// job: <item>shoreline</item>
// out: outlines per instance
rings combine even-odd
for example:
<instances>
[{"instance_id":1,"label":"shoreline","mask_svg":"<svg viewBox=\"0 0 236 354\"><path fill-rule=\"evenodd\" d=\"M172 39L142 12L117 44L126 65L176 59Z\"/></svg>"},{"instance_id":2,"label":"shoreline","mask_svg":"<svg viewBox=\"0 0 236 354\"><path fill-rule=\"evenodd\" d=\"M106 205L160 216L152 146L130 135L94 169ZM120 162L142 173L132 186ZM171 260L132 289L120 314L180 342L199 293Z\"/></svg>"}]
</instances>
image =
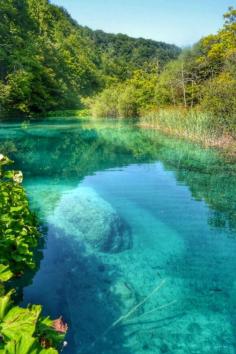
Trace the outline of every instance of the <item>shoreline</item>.
<instances>
[{"instance_id":1,"label":"shoreline","mask_svg":"<svg viewBox=\"0 0 236 354\"><path fill-rule=\"evenodd\" d=\"M186 131L179 131L172 129L162 127L155 124L144 122L139 122L138 125L141 129L151 129L156 130L169 136L170 136L199 144L205 148L213 148L218 150L226 155L230 157L236 158L236 140L231 136L227 134L224 134L218 137L212 137L206 135L202 137L192 134L190 134Z\"/></svg>"}]
</instances>

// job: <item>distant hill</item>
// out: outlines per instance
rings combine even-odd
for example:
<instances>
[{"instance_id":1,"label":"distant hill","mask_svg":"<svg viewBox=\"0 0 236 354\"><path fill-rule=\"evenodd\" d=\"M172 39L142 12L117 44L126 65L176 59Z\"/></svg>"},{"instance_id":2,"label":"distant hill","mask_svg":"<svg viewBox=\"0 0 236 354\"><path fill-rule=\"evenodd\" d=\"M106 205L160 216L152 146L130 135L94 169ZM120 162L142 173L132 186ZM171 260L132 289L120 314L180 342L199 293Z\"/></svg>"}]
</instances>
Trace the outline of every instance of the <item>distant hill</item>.
<instances>
[{"instance_id":1,"label":"distant hill","mask_svg":"<svg viewBox=\"0 0 236 354\"><path fill-rule=\"evenodd\" d=\"M176 46L144 39L135 39L123 34L115 35L89 29L81 26L74 21L65 9L53 5L47 0L0 0L0 111L1 115L13 113L33 114L55 109L78 108L80 104L80 97L88 96L98 92L112 83L122 81L130 77L135 69L144 67L152 62L158 63L160 68L166 63L179 55L180 49Z\"/></svg>"},{"instance_id":2,"label":"distant hill","mask_svg":"<svg viewBox=\"0 0 236 354\"><path fill-rule=\"evenodd\" d=\"M177 46L155 41L150 39L138 38L133 38L123 34L114 34L106 33L100 30L94 31L88 28L83 28L85 32L93 42L102 59L104 57L109 60L125 69L125 75L121 76L121 78L127 79L127 75L129 75L132 70L142 68L151 62L156 62L161 68L169 61L177 58L181 51Z\"/></svg>"}]
</instances>

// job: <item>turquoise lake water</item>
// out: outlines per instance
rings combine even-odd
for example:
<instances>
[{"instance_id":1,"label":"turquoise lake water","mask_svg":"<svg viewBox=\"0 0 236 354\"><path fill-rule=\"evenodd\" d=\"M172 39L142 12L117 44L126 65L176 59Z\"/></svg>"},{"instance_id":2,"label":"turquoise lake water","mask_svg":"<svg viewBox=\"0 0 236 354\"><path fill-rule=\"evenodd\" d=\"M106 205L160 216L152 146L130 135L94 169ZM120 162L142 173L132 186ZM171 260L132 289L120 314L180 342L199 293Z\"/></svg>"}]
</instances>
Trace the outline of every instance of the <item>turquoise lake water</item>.
<instances>
[{"instance_id":1,"label":"turquoise lake water","mask_svg":"<svg viewBox=\"0 0 236 354\"><path fill-rule=\"evenodd\" d=\"M40 218L45 236L45 241L38 253L38 270L24 281L21 297L21 304L38 303L43 305L45 313L55 318L62 315L69 324L68 345L64 352L70 354L157 354L161 353L182 354L236 354L236 162L221 156L218 152L164 136L156 132L138 129L132 122L126 123L107 121L96 123L92 121L50 120L42 122L0 125L0 137L1 151L9 155L24 173L24 182L32 207Z\"/></svg>"}]
</instances>

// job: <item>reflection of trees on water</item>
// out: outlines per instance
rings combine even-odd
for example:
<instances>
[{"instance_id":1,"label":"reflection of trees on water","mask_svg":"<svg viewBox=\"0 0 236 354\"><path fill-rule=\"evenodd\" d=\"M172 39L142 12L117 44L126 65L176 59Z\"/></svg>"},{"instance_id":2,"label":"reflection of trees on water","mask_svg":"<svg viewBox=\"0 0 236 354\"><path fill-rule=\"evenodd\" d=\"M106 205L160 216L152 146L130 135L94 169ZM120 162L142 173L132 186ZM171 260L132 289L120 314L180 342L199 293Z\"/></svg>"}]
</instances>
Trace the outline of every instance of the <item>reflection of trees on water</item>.
<instances>
[{"instance_id":1,"label":"reflection of trees on water","mask_svg":"<svg viewBox=\"0 0 236 354\"><path fill-rule=\"evenodd\" d=\"M236 177L236 162L228 161L213 150L200 148L199 146L163 136L156 132L135 128L133 124L116 122L96 123L89 122L81 124L69 122L68 124L34 124L21 129L17 127L10 129L8 134L1 135L2 147L3 152L8 154L16 161L17 167L23 169L26 177L49 177L57 181L63 178L64 180L79 179L106 169L125 166L135 163L150 163L157 160L161 161L166 169L174 172L177 180L187 186L196 200L204 200L212 210L209 220L210 225L217 227L223 227L236 228L236 222Z\"/></svg>"},{"instance_id":2,"label":"reflection of trees on water","mask_svg":"<svg viewBox=\"0 0 236 354\"><path fill-rule=\"evenodd\" d=\"M196 145L165 137L155 132L142 131L127 124L119 124L117 128L108 125L86 123L82 127L77 125L50 128L46 126L23 129L12 137L5 135L2 145L7 153L16 161L19 168L23 169L28 178L50 178L55 185L62 180L75 181L75 185L85 176L94 174L98 171L125 166L136 163L150 163L160 160L165 169L173 172L178 183L185 185L189 188L194 199L205 201L210 208L208 224L214 228L232 231L236 228L236 162L227 161L213 150L202 149ZM50 235L49 239L53 244L47 248L56 251L46 259L48 268L51 258L51 270L41 271L44 277L42 284L49 284L49 293L45 292L46 299L44 302L50 306L50 301L54 302L50 309L55 308L55 317L64 309L62 314L73 328L79 328L78 333L70 332L68 352L74 352L74 348L89 347L120 314L121 300L118 295L109 293L110 285L117 281L118 275L94 255L90 256L84 254L82 250L71 251L71 242L66 245L65 240L61 241ZM225 260L215 253L214 243L199 245L199 231L185 239L185 252L168 263L166 272L173 278L182 278L184 285L183 302L182 306L187 312L196 309L201 313L210 312L213 316L222 312L222 303L227 304L224 312L233 328L235 321L233 281L235 273L232 268L235 263L232 259ZM101 338L93 352L109 352L109 348L117 348L113 352L129 354L129 350L121 347L125 340L125 329L120 327L106 338ZM37 292L29 297L34 302L40 302ZM53 295L50 291L50 284L54 284ZM71 303L70 295L78 294ZM83 275L78 285L78 273ZM64 276L59 285L54 282ZM91 312L97 315L90 316ZM69 307L74 303L75 307ZM112 308L107 304L112 304Z\"/></svg>"}]
</instances>

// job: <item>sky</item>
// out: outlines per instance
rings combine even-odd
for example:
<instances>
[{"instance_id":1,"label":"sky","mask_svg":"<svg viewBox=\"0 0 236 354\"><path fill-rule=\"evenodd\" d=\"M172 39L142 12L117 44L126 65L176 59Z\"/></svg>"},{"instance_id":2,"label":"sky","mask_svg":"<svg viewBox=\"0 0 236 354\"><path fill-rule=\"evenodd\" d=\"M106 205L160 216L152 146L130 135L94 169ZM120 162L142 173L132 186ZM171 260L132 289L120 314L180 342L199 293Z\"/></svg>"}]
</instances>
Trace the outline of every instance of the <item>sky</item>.
<instances>
[{"instance_id":1,"label":"sky","mask_svg":"<svg viewBox=\"0 0 236 354\"><path fill-rule=\"evenodd\" d=\"M95 29L101 29L110 33L124 33L134 37L141 37L169 43L173 43L182 47L188 46L194 44L202 37L211 33L216 33L223 24L223 15L229 6L236 6L236 0L51 0L51 2L64 7L79 24Z\"/></svg>"}]
</instances>

